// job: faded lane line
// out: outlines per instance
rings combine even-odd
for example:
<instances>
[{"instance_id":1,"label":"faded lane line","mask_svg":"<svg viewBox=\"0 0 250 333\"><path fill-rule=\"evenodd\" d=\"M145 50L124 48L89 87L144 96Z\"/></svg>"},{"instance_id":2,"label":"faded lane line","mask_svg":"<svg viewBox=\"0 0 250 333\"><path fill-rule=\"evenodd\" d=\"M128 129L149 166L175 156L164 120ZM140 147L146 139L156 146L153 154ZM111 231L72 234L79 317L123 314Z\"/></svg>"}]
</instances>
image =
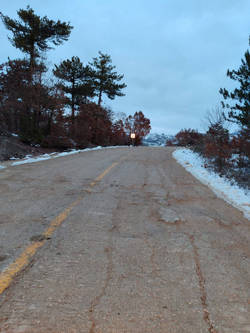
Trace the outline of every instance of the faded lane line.
<instances>
[{"instance_id":1,"label":"faded lane line","mask_svg":"<svg viewBox=\"0 0 250 333\"><path fill-rule=\"evenodd\" d=\"M123 157L117 162L112 165L105 171L99 176L95 179L95 182L91 183L92 186L96 184L96 182L100 181L106 174L120 162L124 159L132 155L133 154L129 154L129 155Z\"/></svg>"},{"instance_id":2,"label":"faded lane line","mask_svg":"<svg viewBox=\"0 0 250 333\"><path fill-rule=\"evenodd\" d=\"M0 294L9 286L14 276L25 266L29 263L29 259L36 253L37 249L41 247L45 242L45 239L44 241L33 243L27 247L23 253L11 264L5 270L0 276Z\"/></svg>"},{"instance_id":3,"label":"faded lane line","mask_svg":"<svg viewBox=\"0 0 250 333\"><path fill-rule=\"evenodd\" d=\"M50 237L57 227L66 219L69 214L73 209L80 201L82 198L83 197L79 197L78 200L73 203L59 215L52 221L50 225L50 226L41 234L47 238Z\"/></svg>"},{"instance_id":4,"label":"faded lane line","mask_svg":"<svg viewBox=\"0 0 250 333\"><path fill-rule=\"evenodd\" d=\"M6 268L0 276L0 294L8 287L12 280L15 275L24 267L28 264L31 258L37 251L46 241L46 239L50 237L55 230L67 217L76 205L80 202L81 198L73 203L59 215L52 221L50 225L42 234L45 238L44 240L40 241L34 242L28 246L26 248L17 259Z\"/></svg>"},{"instance_id":5,"label":"faded lane line","mask_svg":"<svg viewBox=\"0 0 250 333\"><path fill-rule=\"evenodd\" d=\"M37 251L46 241L67 217L74 208L81 201L82 197L79 197L77 201L74 202L52 221L50 225L42 234L45 238L44 240L40 241L34 242L28 246L26 248L15 261L8 266L0 275L0 294L8 287L16 274L20 271L26 266L27 266L29 262L32 257ZM95 181L90 184L91 187L95 186L103 177L121 161L126 158L133 154L130 154L122 158L112 165L99 176L95 180ZM92 189L87 189L90 191Z\"/></svg>"},{"instance_id":6,"label":"faded lane line","mask_svg":"<svg viewBox=\"0 0 250 333\"><path fill-rule=\"evenodd\" d=\"M99 176L95 179L95 181L90 184L91 187L95 186L97 183L98 182L113 168L121 161L126 158L132 155L133 154L129 154L129 155L123 157L112 165ZM90 192L91 192L91 188L88 188L87 191Z\"/></svg>"},{"instance_id":7,"label":"faded lane line","mask_svg":"<svg viewBox=\"0 0 250 333\"><path fill-rule=\"evenodd\" d=\"M118 164L120 160L119 161L115 163L105 171L99 176L95 179L96 182L100 181L108 172Z\"/></svg>"}]
</instances>

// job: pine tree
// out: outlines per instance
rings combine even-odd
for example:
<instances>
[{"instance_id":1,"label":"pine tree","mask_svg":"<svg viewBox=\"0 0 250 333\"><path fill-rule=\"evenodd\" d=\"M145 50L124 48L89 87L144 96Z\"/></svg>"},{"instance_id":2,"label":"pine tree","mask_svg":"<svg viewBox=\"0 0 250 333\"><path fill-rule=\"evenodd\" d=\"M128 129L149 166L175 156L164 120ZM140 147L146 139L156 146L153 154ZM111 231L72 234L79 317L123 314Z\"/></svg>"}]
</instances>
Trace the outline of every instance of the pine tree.
<instances>
[{"instance_id":1,"label":"pine tree","mask_svg":"<svg viewBox=\"0 0 250 333\"><path fill-rule=\"evenodd\" d=\"M126 96L120 91L126 87L126 84L119 84L117 83L123 79L124 75L118 75L117 72L113 71L116 67L111 65L112 61L110 56L106 54L99 52L99 58L93 58L93 63L90 63L95 73L95 88L98 95L98 105L100 106L102 99L102 95L103 93L107 95L109 99L114 100L116 96Z\"/></svg>"},{"instance_id":2,"label":"pine tree","mask_svg":"<svg viewBox=\"0 0 250 333\"><path fill-rule=\"evenodd\" d=\"M60 84L62 89L65 93L70 95L70 98L68 98L67 103L71 108L71 114L72 122L74 122L75 116L75 112L76 108L80 103L80 96L83 95L90 94L90 91L86 92L91 88L85 86L86 89L84 89L84 85L82 81L83 81L87 74L88 69L84 68L83 64L78 57L73 56L71 60L62 61L59 66L55 65L55 69L53 69L54 75L61 80Z\"/></svg>"},{"instance_id":3,"label":"pine tree","mask_svg":"<svg viewBox=\"0 0 250 333\"><path fill-rule=\"evenodd\" d=\"M95 97L96 96L95 89L95 74L91 67L87 65L88 66L83 67L83 75L81 79L81 83L79 87L79 93L84 103L87 103L89 98L91 99Z\"/></svg>"},{"instance_id":4,"label":"pine tree","mask_svg":"<svg viewBox=\"0 0 250 333\"><path fill-rule=\"evenodd\" d=\"M13 46L19 49L23 52L29 55L30 61L30 66L35 66L37 59L41 57L41 53L53 48L48 45L51 43L55 45L59 45L68 40L70 34L73 27L69 23L61 22L59 19L56 23L52 20L49 20L46 16L42 18L35 14L33 10L28 6L26 10L22 9L18 10L17 13L20 19L21 20L15 20L11 18L0 13L1 18L6 29L10 30L13 34L13 38L9 38Z\"/></svg>"},{"instance_id":5,"label":"pine tree","mask_svg":"<svg viewBox=\"0 0 250 333\"><path fill-rule=\"evenodd\" d=\"M231 79L240 83L240 88L236 88L232 93L228 92L225 88L223 89L221 88L219 92L223 95L224 99L231 99L237 101L233 107L228 104L222 103L223 108L229 108L230 110L228 116L230 121L237 123L242 126L246 126L246 127L250 128L250 55L248 50L245 54L245 58L240 60L242 63L238 71L233 70L231 71L227 70L227 76Z\"/></svg>"}]
</instances>

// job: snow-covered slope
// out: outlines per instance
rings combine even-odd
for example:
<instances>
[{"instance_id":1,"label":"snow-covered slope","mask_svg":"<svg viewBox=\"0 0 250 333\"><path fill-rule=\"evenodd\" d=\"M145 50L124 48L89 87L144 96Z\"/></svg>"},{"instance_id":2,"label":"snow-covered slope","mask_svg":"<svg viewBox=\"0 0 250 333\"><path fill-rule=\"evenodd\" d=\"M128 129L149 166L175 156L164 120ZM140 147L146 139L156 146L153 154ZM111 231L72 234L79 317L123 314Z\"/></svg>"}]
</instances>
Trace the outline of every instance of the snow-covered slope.
<instances>
[{"instance_id":1,"label":"snow-covered slope","mask_svg":"<svg viewBox=\"0 0 250 333\"><path fill-rule=\"evenodd\" d=\"M175 137L172 135L167 135L163 133L161 134L154 133L150 134L142 140L144 146L164 146L167 140L169 139L173 139Z\"/></svg>"}]
</instances>

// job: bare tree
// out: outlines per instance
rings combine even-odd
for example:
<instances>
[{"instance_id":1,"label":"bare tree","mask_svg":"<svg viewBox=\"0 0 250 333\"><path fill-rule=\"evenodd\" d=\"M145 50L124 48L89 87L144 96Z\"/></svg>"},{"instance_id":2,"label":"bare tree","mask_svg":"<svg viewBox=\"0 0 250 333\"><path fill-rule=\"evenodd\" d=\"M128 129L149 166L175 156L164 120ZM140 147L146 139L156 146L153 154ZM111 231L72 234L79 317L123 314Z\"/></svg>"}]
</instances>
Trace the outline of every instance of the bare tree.
<instances>
[{"instance_id":1,"label":"bare tree","mask_svg":"<svg viewBox=\"0 0 250 333\"><path fill-rule=\"evenodd\" d=\"M114 122L119 121L121 120L124 124L125 122L125 121L127 117L127 116L125 112L114 112L113 114L112 121Z\"/></svg>"},{"instance_id":2,"label":"bare tree","mask_svg":"<svg viewBox=\"0 0 250 333\"><path fill-rule=\"evenodd\" d=\"M211 109L212 110L207 110L203 118L202 120L201 118L201 126L206 133L212 125L217 124L228 130L230 129L231 123L226 120L222 109L220 106L216 105L216 106Z\"/></svg>"}]
</instances>

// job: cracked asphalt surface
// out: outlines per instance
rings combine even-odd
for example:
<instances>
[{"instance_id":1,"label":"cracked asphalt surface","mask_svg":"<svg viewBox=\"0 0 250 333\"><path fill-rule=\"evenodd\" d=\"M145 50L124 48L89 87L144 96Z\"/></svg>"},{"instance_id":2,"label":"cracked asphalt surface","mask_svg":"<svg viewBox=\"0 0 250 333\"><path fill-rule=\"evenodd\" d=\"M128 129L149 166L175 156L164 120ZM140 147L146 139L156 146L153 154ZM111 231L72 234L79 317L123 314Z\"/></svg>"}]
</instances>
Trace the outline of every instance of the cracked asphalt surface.
<instances>
[{"instance_id":1,"label":"cracked asphalt surface","mask_svg":"<svg viewBox=\"0 0 250 333\"><path fill-rule=\"evenodd\" d=\"M0 271L4 271L25 249L33 241L39 241L43 232L58 215L80 197L80 201L62 223L30 259L29 264L16 275L9 287L0 294L0 332L12 333L21 332L29 333L40 332L63 333L84 332L88 333L169 332L197 333L250 332L250 221L244 218L242 213L219 198L208 188L197 180L172 158L173 148L134 147L98 150L36 163L10 167L0 171L0 230L1 234L0 251ZM95 179L117 161L117 165L90 188Z\"/></svg>"}]
</instances>

